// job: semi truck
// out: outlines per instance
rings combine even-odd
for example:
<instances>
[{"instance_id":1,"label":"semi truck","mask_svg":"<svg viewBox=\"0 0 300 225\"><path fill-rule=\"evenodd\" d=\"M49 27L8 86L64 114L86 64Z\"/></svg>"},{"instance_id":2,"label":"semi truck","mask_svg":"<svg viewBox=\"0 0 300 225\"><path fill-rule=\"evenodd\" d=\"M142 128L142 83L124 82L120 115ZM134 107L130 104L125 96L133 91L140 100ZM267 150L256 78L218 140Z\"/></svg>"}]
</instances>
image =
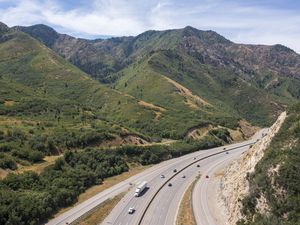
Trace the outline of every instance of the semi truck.
<instances>
[{"instance_id":1,"label":"semi truck","mask_svg":"<svg viewBox=\"0 0 300 225\"><path fill-rule=\"evenodd\" d=\"M135 192L134 196L137 197L139 197L142 192L144 191L147 186L147 181L144 181L140 183L137 187L135 191Z\"/></svg>"}]
</instances>

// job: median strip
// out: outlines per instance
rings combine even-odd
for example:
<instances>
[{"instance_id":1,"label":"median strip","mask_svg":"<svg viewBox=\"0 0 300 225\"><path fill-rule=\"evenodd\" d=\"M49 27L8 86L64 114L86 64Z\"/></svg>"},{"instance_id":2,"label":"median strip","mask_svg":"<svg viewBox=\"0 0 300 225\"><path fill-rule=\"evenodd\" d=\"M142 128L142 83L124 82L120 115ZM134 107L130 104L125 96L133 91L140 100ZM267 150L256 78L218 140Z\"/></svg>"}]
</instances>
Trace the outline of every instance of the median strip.
<instances>
[{"instance_id":1,"label":"median strip","mask_svg":"<svg viewBox=\"0 0 300 225\"><path fill-rule=\"evenodd\" d=\"M176 221L176 225L183 225L187 224L192 225L196 225L196 221L194 216L192 202L192 195L194 187L197 181L200 179L201 175L199 174L192 183L187 189L185 192L180 204L179 210Z\"/></svg>"},{"instance_id":2,"label":"median strip","mask_svg":"<svg viewBox=\"0 0 300 225\"><path fill-rule=\"evenodd\" d=\"M201 158L197 160L195 160L191 163L181 169L164 182L154 194L147 205L138 223L138 225L142 225L143 224L143 220L151 204L154 200L155 198L162 189L165 186L176 176L183 171L189 167L203 160L211 157L217 155L237 149L247 146L249 146L255 143L255 141L253 142L236 147L231 148L215 153Z\"/></svg>"}]
</instances>

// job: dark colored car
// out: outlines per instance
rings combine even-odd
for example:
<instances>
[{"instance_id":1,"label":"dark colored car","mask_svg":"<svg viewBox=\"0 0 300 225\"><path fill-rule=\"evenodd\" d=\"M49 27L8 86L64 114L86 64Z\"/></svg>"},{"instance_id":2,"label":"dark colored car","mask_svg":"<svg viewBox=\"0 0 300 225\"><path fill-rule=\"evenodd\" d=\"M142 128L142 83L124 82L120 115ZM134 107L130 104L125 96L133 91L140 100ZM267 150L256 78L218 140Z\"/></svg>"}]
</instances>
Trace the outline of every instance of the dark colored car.
<instances>
[{"instance_id":1,"label":"dark colored car","mask_svg":"<svg viewBox=\"0 0 300 225\"><path fill-rule=\"evenodd\" d=\"M170 187L173 185L170 183L167 185Z\"/></svg>"},{"instance_id":2,"label":"dark colored car","mask_svg":"<svg viewBox=\"0 0 300 225\"><path fill-rule=\"evenodd\" d=\"M206 174L206 178L209 178L208 174L207 176Z\"/></svg>"},{"instance_id":3,"label":"dark colored car","mask_svg":"<svg viewBox=\"0 0 300 225\"><path fill-rule=\"evenodd\" d=\"M175 169L172 171L175 173L178 171Z\"/></svg>"},{"instance_id":4,"label":"dark colored car","mask_svg":"<svg viewBox=\"0 0 300 225\"><path fill-rule=\"evenodd\" d=\"M198 165L197 163L197 167L200 167L199 163Z\"/></svg>"}]
</instances>

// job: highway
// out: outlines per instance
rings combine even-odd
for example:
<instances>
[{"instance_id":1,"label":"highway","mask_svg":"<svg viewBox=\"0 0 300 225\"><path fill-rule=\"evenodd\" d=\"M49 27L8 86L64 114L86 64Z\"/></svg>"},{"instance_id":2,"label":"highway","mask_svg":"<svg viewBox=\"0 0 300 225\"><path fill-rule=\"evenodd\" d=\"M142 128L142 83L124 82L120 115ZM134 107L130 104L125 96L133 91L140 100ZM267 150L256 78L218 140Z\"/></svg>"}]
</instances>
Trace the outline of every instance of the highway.
<instances>
[{"instance_id":1,"label":"highway","mask_svg":"<svg viewBox=\"0 0 300 225\"><path fill-rule=\"evenodd\" d=\"M145 170L143 173L142 179L136 180L135 185L147 179L149 188L141 197L134 197L134 188L132 188L116 206L102 224L127 225L142 224L165 225L174 224L176 219L177 212L183 195L185 191L199 173L203 174L200 183L205 183L205 179L209 180L212 178L205 178L206 175L211 176L215 170L226 165L239 156L242 152L247 150L250 144L254 143L267 130L262 130L255 135L252 140L247 141L240 143L226 146L226 150L230 151L229 155L225 153L223 147L220 147L208 150L195 152L182 157L163 162L164 166L160 166L149 173ZM128 209L133 206L136 210L133 214L128 214ZM196 201L195 203L196 213L198 216L198 205L203 206ZM172 171L177 168L178 174ZM160 178L161 174L165 175L165 178ZM172 186L167 186L170 182ZM201 218L206 215L201 214ZM201 224L210 224L210 222ZM215 153L217 155L210 156ZM200 167L197 167L198 163Z\"/></svg>"}]
</instances>

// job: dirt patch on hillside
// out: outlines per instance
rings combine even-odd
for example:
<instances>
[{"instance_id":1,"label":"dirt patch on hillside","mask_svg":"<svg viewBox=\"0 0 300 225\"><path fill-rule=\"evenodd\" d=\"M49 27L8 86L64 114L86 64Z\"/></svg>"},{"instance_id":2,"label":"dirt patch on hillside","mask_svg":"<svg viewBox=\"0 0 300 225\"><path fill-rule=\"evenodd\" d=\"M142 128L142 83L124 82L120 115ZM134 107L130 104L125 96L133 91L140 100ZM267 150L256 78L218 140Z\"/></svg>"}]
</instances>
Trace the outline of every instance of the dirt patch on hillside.
<instances>
[{"instance_id":1,"label":"dirt patch on hillside","mask_svg":"<svg viewBox=\"0 0 300 225\"><path fill-rule=\"evenodd\" d=\"M203 127L191 129L186 135L186 138L196 140L198 140L202 138L208 134L208 132L214 128L211 124L209 124Z\"/></svg>"},{"instance_id":2,"label":"dirt patch on hillside","mask_svg":"<svg viewBox=\"0 0 300 225\"><path fill-rule=\"evenodd\" d=\"M119 136L115 136L112 140L103 142L98 146L101 147L107 147L112 148L124 145L146 145L151 143L151 142L139 136L131 134L129 134L127 135Z\"/></svg>"},{"instance_id":3,"label":"dirt patch on hillside","mask_svg":"<svg viewBox=\"0 0 300 225\"><path fill-rule=\"evenodd\" d=\"M149 103L141 100L137 103L140 105L145 107L156 111L164 112L167 110L163 108L155 105L151 103Z\"/></svg>"},{"instance_id":4,"label":"dirt patch on hillside","mask_svg":"<svg viewBox=\"0 0 300 225\"><path fill-rule=\"evenodd\" d=\"M11 100L5 100L4 103L5 106L11 106L15 105L16 102Z\"/></svg>"},{"instance_id":5,"label":"dirt patch on hillside","mask_svg":"<svg viewBox=\"0 0 300 225\"><path fill-rule=\"evenodd\" d=\"M249 123L243 120L241 120L239 121L239 125L241 132L244 134L245 138L246 139L247 139L253 136L260 128L252 125Z\"/></svg>"},{"instance_id":6,"label":"dirt patch on hillside","mask_svg":"<svg viewBox=\"0 0 300 225\"><path fill-rule=\"evenodd\" d=\"M137 103L140 105L146 108L153 110L155 114L155 118L153 119L158 120L159 120L159 119L161 116L162 112L165 112L166 110L166 109L159 106L153 105L155 104L149 103L141 100Z\"/></svg>"},{"instance_id":7,"label":"dirt patch on hillside","mask_svg":"<svg viewBox=\"0 0 300 225\"><path fill-rule=\"evenodd\" d=\"M22 173L26 171L33 171L39 174L44 171L45 168L55 163L55 161L59 158L63 156L61 155L56 155L54 156L48 156L44 157L43 162L34 164L29 166L25 166L21 167L14 172L17 173Z\"/></svg>"},{"instance_id":8,"label":"dirt patch on hillside","mask_svg":"<svg viewBox=\"0 0 300 225\"><path fill-rule=\"evenodd\" d=\"M186 104L190 106L192 108L197 108L204 105L207 106L212 106L212 105L203 99L198 96L193 94L190 90L173 80L167 77L163 77L169 82L175 86L179 94L185 98L186 100L185 99Z\"/></svg>"},{"instance_id":9,"label":"dirt patch on hillside","mask_svg":"<svg viewBox=\"0 0 300 225\"><path fill-rule=\"evenodd\" d=\"M2 179L6 177L9 172L10 171L6 170L0 168L0 179Z\"/></svg>"}]
</instances>

